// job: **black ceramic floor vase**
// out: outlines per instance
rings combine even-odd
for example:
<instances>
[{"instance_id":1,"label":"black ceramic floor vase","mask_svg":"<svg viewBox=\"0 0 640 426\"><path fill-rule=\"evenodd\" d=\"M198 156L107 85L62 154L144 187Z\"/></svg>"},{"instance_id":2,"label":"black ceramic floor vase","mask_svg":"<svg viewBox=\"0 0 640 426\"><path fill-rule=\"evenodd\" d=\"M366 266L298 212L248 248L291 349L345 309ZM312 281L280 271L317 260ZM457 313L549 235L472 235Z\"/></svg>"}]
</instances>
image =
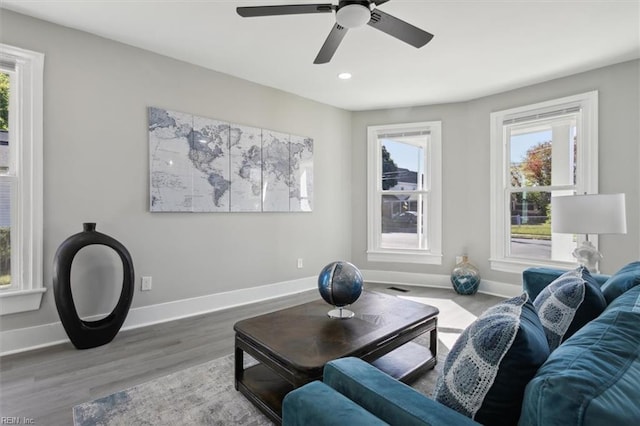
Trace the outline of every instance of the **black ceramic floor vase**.
<instances>
[{"instance_id":1,"label":"black ceramic floor vase","mask_svg":"<svg viewBox=\"0 0 640 426\"><path fill-rule=\"evenodd\" d=\"M134 269L131 257L127 249L119 242L110 236L96 231L96 223L83 223L84 230L66 239L59 247L54 257L53 272L53 286L56 305L60 318L66 332L74 346L79 349L93 348L111 342L122 326L131 306L134 290ZM123 269L123 277L122 290L118 301L112 312L106 317L96 321L85 321L79 318L72 294L71 287L71 269L74 258L81 249L90 245L103 245L111 248L117 253L122 261Z\"/></svg>"}]
</instances>

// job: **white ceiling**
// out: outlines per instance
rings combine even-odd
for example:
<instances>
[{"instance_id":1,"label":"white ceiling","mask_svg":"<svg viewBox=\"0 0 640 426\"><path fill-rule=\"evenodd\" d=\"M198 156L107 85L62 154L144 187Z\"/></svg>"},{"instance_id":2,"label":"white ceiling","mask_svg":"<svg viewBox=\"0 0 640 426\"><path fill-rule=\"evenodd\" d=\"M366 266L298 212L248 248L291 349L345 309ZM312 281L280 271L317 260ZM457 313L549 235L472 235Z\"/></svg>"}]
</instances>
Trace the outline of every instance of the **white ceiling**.
<instances>
[{"instance_id":1,"label":"white ceiling","mask_svg":"<svg viewBox=\"0 0 640 426\"><path fill-rule=\"evenodd\" d=\"M4 8L88 32L342 108L352 110L435 104L463 101L640 57L640 0L475 0L392 0L380 6L382 10L434 34L434 39L421 49L416 49L369 26L349 31L330 63L314 66L313 61L334 23L334 14L295 15L272 17L242 18L235 13L236 6L338 2L329 0L224 1L220 0L0 0ZM336 75L347 70L354 76L350 81L338 80Z\"/></svg>"}]
</instances>

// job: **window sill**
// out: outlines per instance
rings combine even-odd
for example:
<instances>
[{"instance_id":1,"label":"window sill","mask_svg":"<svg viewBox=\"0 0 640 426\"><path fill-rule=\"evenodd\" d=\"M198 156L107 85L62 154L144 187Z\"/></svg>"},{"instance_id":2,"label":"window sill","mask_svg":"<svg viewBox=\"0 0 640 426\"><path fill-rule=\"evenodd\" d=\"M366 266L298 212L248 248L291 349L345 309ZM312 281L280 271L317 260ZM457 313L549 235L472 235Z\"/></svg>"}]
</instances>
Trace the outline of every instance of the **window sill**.
<instances>
[{"instance_id":1,"label":"window sill","mask_svg":"<svg viewBox=\"0 0 640 426\"><path fill-rule=\"evenodd\" d=\"M415 263L419 264L440 265L442 264L442 255L429 252L419 251L411 251L405 250L401 251L383 250L379 250L375 251L367 251L367 261L372 262Z\"/></svg>"},{"instance_id":2,"label":"window sill","mask_svg":"<svg viewBox=\"0 0 640 426\"><path fill-rule=\"evenodd\" d=\"M43 294L46 292L46 288L41 288L39 289L11 291L13 292L0 293L0 316L22 312L38 310L40 307Z\"/></svg>"},{"instance_id":3,"label":"window sill","mask_svg":"<svg viewBox=\"0 0 640 426\"><path fill-rule=\"evenodd\" d=\"M517 259L504 258L500 259L490 259L491 270L521 274L526 269L532 267L544 267L564 269L571 269L576 268L579 264L572 262L560 261L525 259Z\"/></svg>"}]
</instances>

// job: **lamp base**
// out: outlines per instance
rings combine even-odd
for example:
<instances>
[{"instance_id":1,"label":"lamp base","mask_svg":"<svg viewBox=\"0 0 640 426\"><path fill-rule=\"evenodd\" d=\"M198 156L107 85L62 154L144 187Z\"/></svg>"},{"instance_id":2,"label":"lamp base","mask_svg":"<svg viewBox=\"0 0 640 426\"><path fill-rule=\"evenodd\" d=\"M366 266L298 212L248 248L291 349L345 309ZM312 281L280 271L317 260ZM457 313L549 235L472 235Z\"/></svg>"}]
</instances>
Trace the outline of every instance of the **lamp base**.
<instances>
[{"instance_id":1,"label":"lamp base","mask_svg":"<svg viewBox=\"0 0 640 426\"><path fill-rule=\"evenodd\" d=\"M572 253L579 263L587 268L591 272L598 273L597 264L603 257L601 253L596 249L590 241L584 241L581 246L577 247Z\"/></svg>"}]
</instances>

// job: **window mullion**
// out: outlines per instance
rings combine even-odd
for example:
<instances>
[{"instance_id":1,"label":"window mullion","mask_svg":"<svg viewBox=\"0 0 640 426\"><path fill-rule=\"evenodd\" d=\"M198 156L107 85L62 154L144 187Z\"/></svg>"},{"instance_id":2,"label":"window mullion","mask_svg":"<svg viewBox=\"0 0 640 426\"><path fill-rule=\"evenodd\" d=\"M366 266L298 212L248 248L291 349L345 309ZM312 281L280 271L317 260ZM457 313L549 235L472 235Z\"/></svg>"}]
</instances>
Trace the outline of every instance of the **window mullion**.
<instances>
[{"instance_id":1,"label":"window mullion","mask_svg":"<svg viewBox=\"0 0 640 426\"><path fill-rule=\"evenodd\" d=\"M561 185L539 186L513 187L507 188L508 193L538 192L546 192L559 191L576 190L576 185L567 184L569 185Z\"/></svg>"},{"instance_id":2,"label":"window mullion","mask_svg":"<svg viewBox=\"0 0 640 426\"><path fill-rule=\"evenodd\" d=\"M422 195L426 194L430 192L429 190L399 190L395 191L391 190L384 190L386 191L381 191L379 192L383 195Z\"/></svg>"}]
</instances>

